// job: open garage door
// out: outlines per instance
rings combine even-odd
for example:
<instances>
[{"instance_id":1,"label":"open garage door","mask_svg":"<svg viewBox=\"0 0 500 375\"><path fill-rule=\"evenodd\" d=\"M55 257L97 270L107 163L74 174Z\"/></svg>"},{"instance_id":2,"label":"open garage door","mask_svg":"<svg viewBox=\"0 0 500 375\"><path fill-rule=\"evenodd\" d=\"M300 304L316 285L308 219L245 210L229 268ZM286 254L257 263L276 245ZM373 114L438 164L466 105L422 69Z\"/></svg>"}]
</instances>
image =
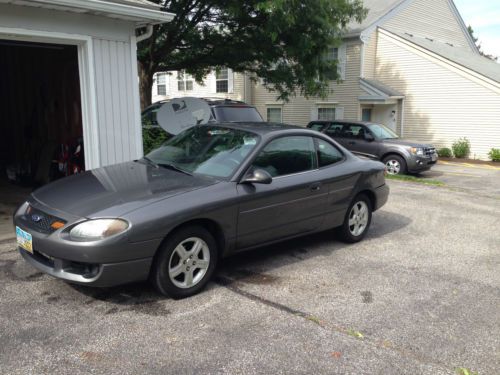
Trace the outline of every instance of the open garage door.
<instances>
[{"instance_id":1,"label":"open garage door","mask_svg":"<svg viewBox=\"0 0 500 375\"><path fill-rule=\"evenodd\" d=\"M69 45L37 43L0 39L0 169L1 179L20 185L33 187L42 185L56 179L84 169L82 117L77 46Z\"/></svg>"}]
</instances>

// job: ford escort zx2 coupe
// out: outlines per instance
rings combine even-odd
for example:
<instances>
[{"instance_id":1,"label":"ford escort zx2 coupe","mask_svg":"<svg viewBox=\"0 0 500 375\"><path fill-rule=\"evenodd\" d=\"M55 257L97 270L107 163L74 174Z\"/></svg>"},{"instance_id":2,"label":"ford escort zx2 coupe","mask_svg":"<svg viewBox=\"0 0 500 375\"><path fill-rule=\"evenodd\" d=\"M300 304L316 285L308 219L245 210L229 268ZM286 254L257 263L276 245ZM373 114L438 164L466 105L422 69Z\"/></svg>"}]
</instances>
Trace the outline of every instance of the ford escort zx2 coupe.
<instances>
[{"instance_id":1,"label":"ford escort zx2 coupe","mask_svg":"<svg viewBox=\"0 0 500 375\"><path fill-rule=\"evenodd\" d=\"M149 279L160 293L176 298L190 296L202 290L213 275L218 259L227 255L295 237L335 228L342 240L353 243L362 240L369 229L373 212L386 203L390 189L385 183L385 167L380 162L358 158L325 135L308 129L280 124L243 124L196 125L174 137L142 159L96 169L60 180L36 190L16 212L14 218L20 255L29 263L45 273L72 283L105 287Z\"/></svg>"}]
</instances>

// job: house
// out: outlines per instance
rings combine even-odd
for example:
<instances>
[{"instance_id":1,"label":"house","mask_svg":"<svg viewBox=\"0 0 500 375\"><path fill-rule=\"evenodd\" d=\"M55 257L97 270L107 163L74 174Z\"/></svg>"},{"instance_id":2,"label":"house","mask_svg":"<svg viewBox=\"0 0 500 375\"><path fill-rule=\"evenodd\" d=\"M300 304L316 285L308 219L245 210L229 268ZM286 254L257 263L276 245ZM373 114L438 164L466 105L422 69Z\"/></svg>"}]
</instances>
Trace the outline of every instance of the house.
<instances>
[{"instance_id":1,"label":"house","mask_svg":"<svg viewBox=\"0 0 500 375\"><path fill-rule=\"evenodd\" d=\"M329 95L325 98L308 98L298 95L285 102L276 101L276 95L258 82L253 85L244 75L234 74L232 90L227 92L228 97L244 100L256 106L263 116L270 120L302 125L316 119L339 119L372 121L384 123L403 137L433 143L438 147L448 147L460 137L467 137L471 143L471 157L486 159L491 147L500 148L500 65L481 56L452 0L365 0L363 5L370 10L362 24L354 22L349 25L344 41L340 47L329 50L328 55L338 60L341 83L331 82ZM165 93L173 97L181 95L202 96L225 95L213 85L216 77L213 72L203 89L195 84L189 86L189 90L175 91L175 74L170 76L170 91Z\"/></svg>"},{"instance_id":2,"label":"house","mask_svg":"<svg viewBox=\"0 0 500 375\"><path fill-rule=\"evenodd\" d=\"M7 169L21 175L34 184L46 183L54 154L61 150L62 145L83 140L84 150L84 168L88 169L133 159L143 155L142 144L136 50L136 41L147 37L151 25L167 22L172 19L173 15L162 11L158 5L145 0L0 0L0 140L0 170L2 179ZM147 35L135 36L144 29Z\"/></svg>"}]
</instances>

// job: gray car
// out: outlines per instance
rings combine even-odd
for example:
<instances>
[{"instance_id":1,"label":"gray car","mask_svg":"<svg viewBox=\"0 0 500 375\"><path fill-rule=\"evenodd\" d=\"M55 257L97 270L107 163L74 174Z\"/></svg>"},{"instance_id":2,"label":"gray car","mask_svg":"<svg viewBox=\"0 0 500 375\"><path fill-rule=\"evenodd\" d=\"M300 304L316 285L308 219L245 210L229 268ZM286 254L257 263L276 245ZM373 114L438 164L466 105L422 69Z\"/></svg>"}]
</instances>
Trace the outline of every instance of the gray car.
<instances>
[{"instance_id":1,"label":"gray car","mask_svg":"<svg viewBox=\"0 0 500 375\"><path fill-rule=\"evenodd\" d=\"M343 121L313 121L308 124L308 128L322 132L332 138L352 152L382 161L385 165L389 174L395 174L418 173L428 170L437 162L438 156L435 147L429 144L424 144L419 142L399 138L393 131L383 125L369 122Z\"/></svg>"},{"instance_id":2,"label":"gray car","mask_svg":"<svg viewBox=\"0 0 500 375\"><path fill-rule=\"evenodd\" d=\"M97 169L57 181L35 191L14 215L20 254L27 262L45 273L75 283L103 287L150 279L161 293L177 298L189 296L200 291L212 276L218 260L230 254L287 239L337 227L341 238L348 242L359 242L366 234L371 223L372 213L387 202L389 190L385 182L384 165L378 162L360 159L324 135L304 128L274 124L262 127L257 124L222 124L195 126L174 137L142 159Z\"/></svg>"}]
</instances>

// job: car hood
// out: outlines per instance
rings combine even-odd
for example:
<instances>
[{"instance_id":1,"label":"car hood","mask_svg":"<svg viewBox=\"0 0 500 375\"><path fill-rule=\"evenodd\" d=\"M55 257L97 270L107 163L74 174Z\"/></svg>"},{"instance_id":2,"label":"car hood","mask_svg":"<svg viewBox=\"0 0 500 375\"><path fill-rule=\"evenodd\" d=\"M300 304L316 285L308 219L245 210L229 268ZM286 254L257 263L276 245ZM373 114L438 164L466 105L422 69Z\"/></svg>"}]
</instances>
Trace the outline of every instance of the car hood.
<instances>
[{"instance_id":1,"label":"car hood","mask_svg":"<svg viewBox=\"0 0 500 375\"><path fill-rule=\"evenodd\" d=\"M433 146L429 144L425 144L417 141L401 138L396 138L398 139L386 139L382 140L383 143L390 144L405 146L410 147L419 147L423 148L428 147L433 147Z\"/></svg>"},{"instance_id":2,"label":"car hood","mask_svg":"<svg viewBox=\"0 0 500 375\"><path fill-rule=\"evenodd\" d=\"M52 209L75 216L92 218L93 217L120 216L126 213L160 200L215 184L217 180L206 177L192 176L176 171L144 164L140 162L127 162L125 163L95 169L81 174L64 178L36 190L32 195L40 203Z\"/></svg>"}]
</instances>

